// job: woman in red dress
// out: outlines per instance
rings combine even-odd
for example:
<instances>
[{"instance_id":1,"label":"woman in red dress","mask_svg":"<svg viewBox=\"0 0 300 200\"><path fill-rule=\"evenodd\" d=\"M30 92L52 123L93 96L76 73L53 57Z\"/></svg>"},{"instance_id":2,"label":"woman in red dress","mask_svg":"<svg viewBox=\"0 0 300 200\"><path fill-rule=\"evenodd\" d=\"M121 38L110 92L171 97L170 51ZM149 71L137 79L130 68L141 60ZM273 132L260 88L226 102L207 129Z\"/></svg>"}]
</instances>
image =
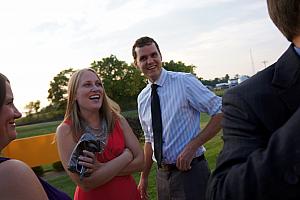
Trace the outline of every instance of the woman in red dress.
<instances>
[{"instance_id":1,"label":"woman in red dress","mask_svg":"<svg viewBox=\"0 0 300 200\"><path fill-rule=\"evenodd\" d=\"M57 140L59 153L62 163L68 174L77 186L74 196L74 200L90 200L94 199L109 200L114 200L118 199L127 200L139 200L140 196L135 182L131 174L142 170L144 163L143 152L137 139L125 118L120 115L119 106L106 96L105 90L99 77L94 70L89 68L76 71L70 79L68 87L68 96L67 107L64 120L57 129ZM68 171L68 164L73 150L84 132L89 132L94 134L101 142L105 144L103 151L100 153L94 153L84 150L84 155L80 155L78 164L84 166L87 172L91 176L80 178L79 174Z\"/></svg>"}]
</instances>

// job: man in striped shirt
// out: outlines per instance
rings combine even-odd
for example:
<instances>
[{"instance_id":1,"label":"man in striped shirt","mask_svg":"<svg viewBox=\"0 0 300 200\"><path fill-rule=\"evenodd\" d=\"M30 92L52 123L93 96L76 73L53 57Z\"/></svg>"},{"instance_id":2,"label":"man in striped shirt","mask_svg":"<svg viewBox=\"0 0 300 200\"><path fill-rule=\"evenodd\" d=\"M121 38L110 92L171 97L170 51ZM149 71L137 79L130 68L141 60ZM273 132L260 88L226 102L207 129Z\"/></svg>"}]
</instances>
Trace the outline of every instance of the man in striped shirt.
<instances>
[{"instance_id":1,"label":"man in striped shirt","mask_svg":"<svg viewBox=\"0 0 300 200\"><path fill-rule=\"evenodd\" d=\"M194 75L187 73L166 71L162 66L162 57L158 45L152 38L146 37L142 37L137 40L132 49L132 53L136 67L148 78L148 85L141 92L138 97L138 109L139 117L145 136L144 155L145 153L145 168L141 174L140 181L138 186L141 193L142 199L148 199L147 189L148 185L148 177L153 161L158 159L153 156L154 144L151 109L151 85L154 84L158 85L156 90L158 94L161 113L162 135L162 161L158 165L156 181L157 185L157 197L159 200L170 199L186 199L190 200L195 199L199 200L204 199L207 182L210 172L204 156L205 149L203 145L220 131L220 122L222 117L221 108L221 98L217 96L205 87ZM206 113L211 117L205 128L201 131L200 124L200 112Z\"/></svg>"}]
</instances>

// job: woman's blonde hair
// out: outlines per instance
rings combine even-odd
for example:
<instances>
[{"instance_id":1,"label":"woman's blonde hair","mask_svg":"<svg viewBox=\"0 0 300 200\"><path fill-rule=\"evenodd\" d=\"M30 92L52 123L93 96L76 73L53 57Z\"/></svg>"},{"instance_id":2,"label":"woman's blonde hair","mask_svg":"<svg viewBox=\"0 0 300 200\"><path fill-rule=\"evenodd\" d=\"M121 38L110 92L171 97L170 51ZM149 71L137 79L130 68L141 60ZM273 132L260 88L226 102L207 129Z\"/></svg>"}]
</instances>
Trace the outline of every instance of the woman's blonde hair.
<instances>
[{"instance_id":1,"label":"woman's blonde hair","mask_svg":"<svg viewBox=\"0 0 300 200\"><path fill-rule=\"evenodd\" d=\"M79 81L81 78L83 73L87 71L93 72L99 79L101 81L100 77L93 69L89 68L84 68L73 73L68 83L68 89L67 106L65 115L64 120L70 121L71 125L71 130L75 141L78 141L82 134L84 129L80 112L79 106L76 100L76 95L79 85ZM119 105L107 96L103 86L103 100L102 105L99 111L100 118L101 118L107 122L108 133L112 132L115 122L116 118L120 117L120 109Z\"/></svg>"}]
</instances>

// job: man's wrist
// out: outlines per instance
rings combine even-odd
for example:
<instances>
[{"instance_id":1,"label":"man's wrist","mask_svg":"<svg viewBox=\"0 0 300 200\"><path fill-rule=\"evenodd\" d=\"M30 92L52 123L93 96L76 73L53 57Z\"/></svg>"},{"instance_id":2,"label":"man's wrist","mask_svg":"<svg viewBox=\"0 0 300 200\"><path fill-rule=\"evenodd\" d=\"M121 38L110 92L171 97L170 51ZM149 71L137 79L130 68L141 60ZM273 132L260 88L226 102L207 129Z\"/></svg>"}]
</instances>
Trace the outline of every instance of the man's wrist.
<instances>
[{"instance_id":1,"label":"man's wrist","mask_svg":"<svg viewBox=\"0 0 300 200\"><path fill-rule=\"evenodd\" d=\"M197 150L201 145L199 143L201 142L197 141L197 139L195 139L191 141L188 146L189 149L188 150L192 152L196 152Z\"/></svg>"},{"instance_id":2,"label":"man's wrist","mask_svg":"<svg viewBox=\"0 0 300 200\"><path fill-rule=\"evenodd\" d=\"M148 176L149 174L144 173L146 172L141 172L141 174L140 178L144 180L148 180Z\"/></svg>"}]
</instances>

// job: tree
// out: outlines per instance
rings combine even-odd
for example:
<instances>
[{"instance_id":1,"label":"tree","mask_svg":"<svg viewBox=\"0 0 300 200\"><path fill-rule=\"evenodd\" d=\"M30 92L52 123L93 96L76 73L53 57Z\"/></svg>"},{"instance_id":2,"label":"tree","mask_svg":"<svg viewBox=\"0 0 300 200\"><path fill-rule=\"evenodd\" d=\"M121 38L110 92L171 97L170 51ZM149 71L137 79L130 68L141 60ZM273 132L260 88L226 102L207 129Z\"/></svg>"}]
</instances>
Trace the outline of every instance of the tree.
<instances>
[{"instance_id":1,"label":"tree","mask_svg":"<svg viewBox=\"0 0 300 200\"><path fill-rule=\"evenodd\" d=\"M163 65L162 65L166 70L171 71L184 72L191 73L195 75L194 70L195 66L193 65L186 65L182 62L181 61L177 62L175 62L172 60L168 62L163 62Z\"/></svg>"},{"instance_id":2,"label":"tree","mask_svg":"<svg viewBox=\"0 0 300 200\"><path fill-rule=\"evenodd\" d=\"M33 108L36 114L37 112L38 114L38 111L40 107L40 102L38 99L37 101L33 103Z\"/></svg>"},{"instance_id":3,"label":"tree","mask_svg":"<svg viewBox=\"0 0 300 200\"><path fill-rule=\"evenodd\" d=\"M38 111L40 107L40 101L38 100L34 102L34 101L29 102L25 107L25 109L27 109L26 115L30 116L33 112L34 110L34 113L38 113Z\"/></svg>"},{"instance_id":4,"label":"tree","mask_svg":"<svg viewBox=\"0 0 300 200\"><path fill-rule=\"evenodd\" d=\"M31 116L31 115L33 112L33 102L29 102L29 103L25 105L25 109L28 110L24 113L26 113L26 116Z\"/></svg>"},{"instance_id":5,"label":"tree","mask_svg":"<svg viewBox=\"0 0 300 200\"><path fill-rule=\"evenodd\" d=\"M230 78L228 74L226 74L224 78L224 82L228 82L228 81Z\"/></svg>"},{"instance_id":6,"label":"tree","mask_svg":"<svg viewBox=\"0 0 300 200\"><path fill-rule=\"evenodd\" d=\"M241 76L239 74L235 74L234 79L237 79Z\"/></svg>"},{"instance_id":7,"label":"tree","mask_svg":"<svg viewBox=\"0 0 300 200\"><path fill-rule=\"evenodd\" d=\"M122 109L128 109L136 107L136 99L138 94L141 90L146 84L146 80L141 74L139 70L132 65L128 65L125 61L121 61L117 59L115 55L109 55L111 56L101 59L103 60L91 62L91 67L99 74L103 82L107 95L114 100L120 105Z\"/></svg>"},{"instance_id":8,"label":"tree","mask_svg":"<svg viewBox=\"0 0 300 200\"><path fill-rule=\"evenodd\" d=\"M51 107L52 105L55 109L60 110L65 109L67 100L66 98L67 92L67 85L71 74L75 71L71 68L68 69L64 70L57 74L50 83L50 88L48 91L48 99L51 103Z\"/></svg>"}]
</instances>

